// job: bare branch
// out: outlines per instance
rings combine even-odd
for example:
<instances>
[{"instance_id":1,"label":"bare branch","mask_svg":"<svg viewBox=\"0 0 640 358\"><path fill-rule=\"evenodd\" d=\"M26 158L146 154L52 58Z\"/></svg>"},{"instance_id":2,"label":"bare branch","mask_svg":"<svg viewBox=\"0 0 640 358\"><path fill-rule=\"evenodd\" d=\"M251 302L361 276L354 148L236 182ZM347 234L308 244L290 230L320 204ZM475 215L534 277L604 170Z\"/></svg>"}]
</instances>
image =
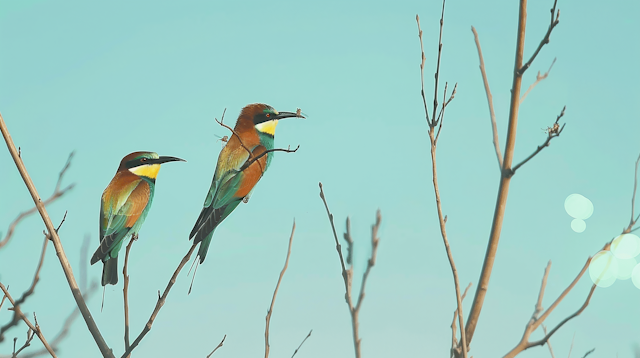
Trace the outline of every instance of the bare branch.
<instances>
[{"instance_id":1,"label":"bare branch","mask_svg":"<svg viewBox=\"0 0 640 358\"><path fill-rule=\"evenodd\" d=\"M456 322L458 315L458 311L457 306L454 311L453 320L451 325L452 333L452 340L451 357L455 356L457 345L458 345L457 334L456 336L457 330ZM470 282L463 292L461 299L463 301L470 287L472 286L472 282Z\"/></svg>"},{"instance_id":2,"label":"bare branch","mask_svg":"<svg viewBox=\"0 0 640 358\"><path fill-rule=\"evenodd\" d=\"M556 137L559 137L564 128L566 123L560 127L559 122L558 124L559 119L563 117L566 109L566 105L558 116L552 127L547 127L547 138L543 144L537 147L537 149L529 156L510 170L507 169L506 175L510 177L514 175L517 169L526 163L540 152L546 147L548 147L551 140Z\"/></svg>"},{"instance_id":3,"label":"bare branch","mask_svg":"<svg viewBox=\"0 0 640 358\"><path fill-rule=\"evenodd\" d=\"M71 160L74 156L74 152L71 152L69 156L65 165L59 174L58 180L53 194L47 199L43 203L44 207L52 203L61 197L75 186L75 183L73 183L61 190L60 189L62 179L64 174L70 166ZM23 220L29 216L37 211L37 207L34 207L29 210L21 213L18 216L10 225L6 235L4 239L0 240L0 249L7 244L11 238L18 224Z\"/></svg>"},{"instance_id":4,"label":"bare branch","mask_svg":"<svg viewBox=\"0 0 640 358\"><path fill-rule=\"evenodd\" d=\"M0 288L4 293L13 307L14 312L19 315L20 318L26 323L30 330L36 334L51 356L55 358L57 357L55 353L51 347L48 343L41 331L36 319L36 325L34 326L29 320L22 312L19 306L16 305L15 302L11 296L8 291L2 283L0 283Z\"/></svg>"},{"instance_id":5,"label":"bare branch","mask_svg":"<svg viewBox=\"0 0 640 358\"><path fill-rule=\"evenodd\" d=\"M328 207L324 193L322 183L319 183L321 197L325 206L332 228L336 245L336 249L338 253L342 269L342 274L345 286L345 298L348 305L352 320L352 329L356 358L361 358L361 353L360 346L361 340L359 337L359 320L358 320L360 308L365 295L365 288L367 279L371 269L375 264L379 239L377 235L381 220L381 215L380 210L377 211L376 222L372 227L372 253L366 270L364 274L358 301L355 306L353 305L352 292L353 264L349 264L349 268L347 270L335 228L333 217ZM350 233L350 226L348 224L344 239L348 242L352 241Z\"/></svg>"},{"instance_id":6,"label":"bare branch","mask_svg":"<svg viewBox=\"0 0 640 358\"><path fill-rule=\"evenodd\" d=\"M140 342L146 335L149 332L156 317L165 302L170 290L175 283L178 275L183 267L187 263L197 244L193 244L186 255L184 256L168 283L161 297L159 294L158 300L154 309L148 321L142 331L130 346L121 357L124 358L128 357L133 350L137 347Z\"/></svg>"},{"instance_id":7,"label":"bare branch","mask_svg":"<svg viewBox=\"0 0 640 358\"><path fill-rule=\"evenodd\" d=\"M39 281L39 274L43 264L48 243L48 237L45 236L40 258L32 283L28 290L24 292L20 298L16 301L14 306L19 306L25 302L27 298L33 294L36 285ZM6 324L0 328L0 342L4 341L4 333L12 327L18 324L21 319L18 313L15 309L12 319Z\"/></svg>"},{"instance_id":8,"label":"bare branch","mask_svg":"<svg viewBox=\"0 0 640 358\"><path fill-rule=\"evenodd\" d=\"M550 10L551 14L551 19L550 24L546 33L544 37L531 57L517 72L519 76L522 76L524 73L530 66L544 45L549 44L550 36L552 31L559 23L560 10L556 11L557 0L554 0L554 4L552 9Z\"/></svg>"},{"instance_id":9,"label":"bare branch","mask_svg":"<svg viewBox=\"0 0 640 358\"><path fill-rule=\"evenodd\" d=\"M552 346L550 341L547 341L547 345L549 349L551 357L554 358L555 358L554 352L553 351ZM543 323L542 327L544 334L547 335L547 330L545 325Z\"/></svg>"},{"instance_id":10,"label":"bare branch","mask_svg":"<svg viewBox=\"0 0 640 358\"><path fill-rule=\"evenodd\" d=\"M210 358L216 350L223 346L223 344L226 338L226 333L223 338L219 344L214 349L208 356L207 354L207 358Z\"/></svg>"},{"instance_id":11,"label":"bare branch","mask_svg":"<svg viewBox=\"0 0 640 358\"><path fill-rule=\"evenodd\" d=\"M291 234L289 241L288 249L284 266L279 276L273 295L271 303L266 316L265 341L265 358L268 358L269 354L270 345L269 344L269 328L270 320L278 290L283 277L288 267L288 264L291 252L292 243L295 231L295 219L294 221Z\"/></svg>"},{"instance_id":12,"label":"bare branch","mask_svg":"<svg viewBox=\"0 0 640 358\"><path fill-rule=\"evenodd\" d=\"M623 232L623 234L629 233L637 229L633 229L633 228L636 224L640 217L640 215L634 219L635 199L637 186L638 176L638 169L640 161L640 154L638 158L636 161L634 175L634 185L633 192L631 200L631 217L630 222L628 226Z\"/></svg>"},{"instance_id":13,"label":"bare branch","mask_svg":"<svg viewBox=\"0 0 640 358\"><path fill-rule=\"evenodd\" d=\"M429 117L425 94L424 89L424 67L426 56L425 58L423 43L422 35L422 31L420 25L419 17L420 16L416 15L416 19L419 32L419 36L421 51L421 62L420 66L421 82L421 93L423 101L426 118L428 124L431 128L433 126L431 121Z\"/></svg>"},{"instance_id":14,"label":"bare branch","mask_svg":"<svg viewBox=\"0 0 640 358\"><path fill-rule=\"evenodd\" d=\"M573 335L569 351L568 356L567 358L570 358L574 343L575 337L575 333L574 331L574 335ZM545 334L546 336L546 331Z\"/></svg>"},{"instance_id":15,"label":"bare branch","mask_svg":"<svg viewBox=\"0 0 640 358\"><path fill-rule=\"evenodd\" d=\"M276 149L271 149L264 151L258 155L244 163L243 166L238 171L242 171L248 167L256 161L265 155L269 153L279 151L289 153L293 153L297 151L299 149L300 145L299 145L293 150L289 149L291 148L286 149L274 148ZM264 173L264 170L261 171Z\"/></svg>"},{"instance_id":16,"label":"bare branch","mask_svg":"<svg viewBox=\"0 0 640 358\"><path fill-rule=\"evenodd\" d=\"M500 149L498 135L496 119L495 113L493 105L492 95L490 89L486 72L481 48L478 35L476 29L472 26L471 28L474 35L476 46L477 47L480 64L479 65L482 76L486 94L489 107L493 134L493 142L499 165L500 169L502 168L503 161Z\"/></svg>"},{"instance_id":17,"label":"bare branch","mask_svg":"<svg viewBox=\"0 0 640 358\"><path fill-rule=\"evenodd\" d=\"M541 75L539 70L536 77L536 81L531 85L530 86L521 98L520 101L520 105L523 102L529 93L538 83L547 78L556 60L556 58L555 57L547 72L542 75Z\"/></svg>"},{"instance_id":18,"label":"bare branch","mask_svg":"<svg viewBox=\"0 0 640 358\"><path fill-rule=\"evenodd\" d=\"M509 113L509 117L506 141L499 188L496 203L489 239L480 277L465 329L468 345L472 341L473 335L477 326L488 288L500 238L511 178L507 174L512 164L515 147L522 79L522 74L518 72L522 66L525 41L527 0L520 0L519 7L517 37Z\"/></svg>"},{"instance_id":19,"label":"bare branch","mask_svg":"<svg viewBox=\"0 0 640 358\"><path fill-rule=\"evenodd\" d=\"M292 358L296 355L299 350L308 338L311 336L312 330L310 330L310 331L307 336L306 336L298 347L294 352L292 356L290 357Z\"/></svg>"},{"instance_id":20,"label":"bare branch","mask_svg":"<svg viewBox=\"0 0 640 358\"><path fill-rule=\"evenodd\" d=\"M124 314L124 335L125 351L129 350L130 346L129 335L129 316L128 297L128 293L129 277L127 271L129 254L133 242L137 240L137 234L133 234L131 238L129 244L126 246L125 259L123 267L123 275L124 279L123 290Z\"/></svg>"},{"instance_id":21,"label":"bare branch","mask_svg":"<svg viewBox=\"0 0 640 358\"><path fill-rule=\"evenodd\" d=\"M582 357L585 358L589 355L595 351L595 348L592 349L586 352L584 356Z\"/></svg>"},{"instance_id":22,"label":"bare branch","mask_svg":"<svg viewBox=\"0 0 640 358\"><path fill-rule=\"evenodd\" d=\"M29 191L50 235L50 239L52 240L59 260L66 277L74 298L93 337L101 352L104 357L113 358L113 354L101 334L83 298L80 290L73 274L72 270L61 243L60 239L41 199L16 149L2 116L0 114L0 129L7 145L9 151Z\"/></svg>"}]
</instances>

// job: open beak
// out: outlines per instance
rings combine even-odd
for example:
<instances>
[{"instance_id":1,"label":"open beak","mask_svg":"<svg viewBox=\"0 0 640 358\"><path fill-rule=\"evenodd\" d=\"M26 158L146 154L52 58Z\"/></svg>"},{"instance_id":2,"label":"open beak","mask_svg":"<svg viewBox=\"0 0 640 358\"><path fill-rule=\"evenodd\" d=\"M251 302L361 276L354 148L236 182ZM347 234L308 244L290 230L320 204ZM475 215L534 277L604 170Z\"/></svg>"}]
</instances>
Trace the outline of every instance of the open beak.
<instances>
[{"instance_id":1,"label":"open beak","mask_svg":"<svg viewBox=\"0 0 640 358\"><path fill-rule=\"evenodd\" d=\"M291 112L279 112L278 115L276 115L274 119L280 119L293 117L304 118L306 118L300 114L295 113Z\"/></svg>"},{"instance_id":2,"label":"open beak","mask_svg":"<svg viewBox=\"0 0 640 358\"><path fill-rule=\"evenodd\" d=\"M161 164L174 161L179 161L186 162L186 160L180 158L168 156L161 156L157 159L155 159L151 160L151 163L154 164Z\"/></svg>"}]
</instances>

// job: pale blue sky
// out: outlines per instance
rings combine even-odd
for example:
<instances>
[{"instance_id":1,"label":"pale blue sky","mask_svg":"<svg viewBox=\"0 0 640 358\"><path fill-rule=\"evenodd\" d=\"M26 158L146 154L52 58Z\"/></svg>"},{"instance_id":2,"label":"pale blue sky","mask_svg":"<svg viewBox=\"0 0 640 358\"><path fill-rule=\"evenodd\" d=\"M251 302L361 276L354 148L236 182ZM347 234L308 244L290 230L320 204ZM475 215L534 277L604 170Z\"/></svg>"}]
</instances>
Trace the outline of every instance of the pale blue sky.
<instances>
[{"instance_id":1,"label":"pale blue sky","mask_svg":"<svg viewBox=\"0 0 640 358\"><path fill-rule=\"evenodd\" d=\"M68 211L60 236L77 275L82 237L91 233L91 252L97 246L99 199L124 155L141 149L184 158L188 163L169 163L159 173L153 206L130 256L131 331L138 335L175 267L189 247L188 235L205 199L221 144L216 137L230 134L213 121L227 107L226 122L232 124L245 104L262 101L286 112L301 108L308 120L286 119L277 128L276 147L301 145L296 154L278 154L247 205L242 205L217 229L206 262L199 269L192 295L186 296L190 280L183 271L151 331L133 355L139 357L205 357L227 333L226 343L214 357L259 357L264 351L264 319L284 259L293 218L298 223L291 260L279 292L271 322L271 357L289 357L311 328L313 333L296 357L353 357L350 320L334 242L317 186L322 180L339 231L344 231L344 219L350 214L355 241L356 289L370 251L370 226L379 207L383 216L378 260L371 274L359 321L364 357L432 357L448 355L452 314L455 307L453 282L437 224L419 76L420 51L414 15L420 13L426 48L426 88L431 92L441 1L208 2L204 1L160 2L0 1L0 7L0 110L42 197L48 196L70 151L77 151L64 183L77 182L76 188L48 210L55 223ZM609 5L592 1L559 0L560 24L524 79L524 89L558 57L550 76L532 92L521 107L515 161L525 159L546 137L541 129L551 125L565 104L567 125L561 137L520 170L513 179L494 273L472 346L474 357L502 356L518 342L535 303L545 264L553 260L544 304L546 308L579 272L585 260L628 225L634 162L640 152L639 2L624 1ZM442 81L458 82L458 93L448 110L438 149L439 180L450 241L462 283L477 282L491 223L499 177L491 140L489 116L470 25L478 29L495 103L501 141L504 146L517 20L517 1L450 1L446 4ZM640 291L628 279L596 291L588 309L551 338L557 356L566 356L574 333L573 357L596 347L591 357L633 357L633 344L640 344ZM0 251L0 279L17 297L30 284L41 247L43 223L36 216L22 222L10 244ZM44 333L52 338L75 305L54 252L50 247L36 293L22 309L36 314ZM33 204L7 151L0 149L0 231L4 232L18 213ZM123 351L122 282L107 289L103 313L97 296L88 304L103 334L118 357ZM525 58L531 55L547 28L552 0L530 2ZM80 318L60 348L61 358L100 355ZM564 198L575 192L592 200L595 209L583 233L572 232ZM545 324L552 327L582 304L592 283L586 275ZM10 331L0 354L10 354L12 337L24 338L25 327ZM547 347L526 351L521 357L548 357ZM89 277L99 278L101 265L88 268ZM0 314L0 325L10 318L6 303Z\"/></svg>"}]
</instances>

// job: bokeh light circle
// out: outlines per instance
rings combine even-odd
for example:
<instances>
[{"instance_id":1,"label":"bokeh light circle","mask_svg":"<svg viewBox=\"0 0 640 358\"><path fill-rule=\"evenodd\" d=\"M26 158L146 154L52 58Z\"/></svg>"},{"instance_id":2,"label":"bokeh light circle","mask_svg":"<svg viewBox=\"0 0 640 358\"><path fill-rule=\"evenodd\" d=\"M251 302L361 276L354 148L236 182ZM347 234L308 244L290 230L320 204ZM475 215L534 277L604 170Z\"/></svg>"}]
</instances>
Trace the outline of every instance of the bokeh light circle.
<instances>
[{"instance_id":1,"label":"bokeh light circle","mask_svg":"<svg viewBox=\"0 0 640 358\"><path fill-rule=\"evenodd\" d=\"M564 204L566 212L571 216L577 219L587 220L593 213L594 209L593 203L590 200L583 196L579 194L570 194L566 199Z\"/></svg>"},{"instance_id":2,"label":"bokeh light circle","mask_svg":"<svg viewBox=\"0 0 640 358\"><path fill-rule=\"evenodd\" d=\"M633 270L637 264L637 261L633 258L625 259L621 259L616 257L617 265L617 273L616 278L620 280L626 280L632 277Z\"/></svg>"},{"instance_id":3,"label":"bokeh light circle","mask_svg":"<svg viewBox=\"0 0 640 358\"><path fill-rule=\"evenodd\" d=\"M586 223L584 220L578 219L574 219L573 221L572 219L571 226L572 230L578 233L581 233L585 231L586 227Z\"/></svg>"},{"instance_id":4,"label":"bokeh light circle","mask_svg":"<svg viewBox=\"0 0 640 358\"><path fill-rule=\"evenodd\" d=\"M639 289L640 289L640 263L636 265L632 271L632 276L631 276L633 284Z\"/></svg>"},{"instance_id":5,"label":"bokeh light circle","mask_svg":"<svg viewBox=\"0 0 640 358\"><path fill-rule=\"evenodd\" d=\"M633 234L624 234L617 237L612 241L611 246L611 251L613 255L620 259L628 259L636 257L640 252L640 237Z\"/></svg>"},{"instance_id":6,"label":"bokeh light circle","mask_svg":"<svg viewBox=\"0 0 640 358\"><path fill-rule=\"evenodd\" d=\"M617 275L618 268L616 258L609 250L604 251L604 250L597 253L592 259L589 266L589 274L592 281L599 287L609 287L615 282Z\"/></svg>"}]
</instances>

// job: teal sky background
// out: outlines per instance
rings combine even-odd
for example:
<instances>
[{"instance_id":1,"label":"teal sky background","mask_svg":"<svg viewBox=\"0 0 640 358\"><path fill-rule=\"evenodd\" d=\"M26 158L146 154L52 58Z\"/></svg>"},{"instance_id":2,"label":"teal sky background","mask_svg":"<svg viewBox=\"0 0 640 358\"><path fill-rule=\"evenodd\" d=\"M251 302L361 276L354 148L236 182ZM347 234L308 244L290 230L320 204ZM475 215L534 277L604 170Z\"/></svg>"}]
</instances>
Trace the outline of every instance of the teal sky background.
<instances>
[{"instance_id":1,"label":"teal sky background","mask_svg":"<svg viewBox=\"0 0 640 358\"><path fill-rule=\"evenodd\" d=\"M130 319L132 339L141 331L176 266L191 245L187 237L201 209L222 144L217 137L230 134L215 122L226 108L225 122L232 125L243 105L263 101L284 112L301 108L309 119L284 119L277 128L276 147L301 146L297 154L278 153L252 196L217 228L206 262L199 269L191 295L187 295L190 278L183 270L149 334L134 352L134 357L205 357L226 334L226 342L213 357L263 356L265 316L284 260L294 217L297 225L290 262L277 296L270 327L271 357L290 357L311 328L314 332L295 357L353 357L351 327L337 253L317 184L321 180L339 232L345 231L344 219L350 215L355 242L355 290L359 287L370 249L370 228L379 207L383 215L377 262L371 273L359 319L363 357L448 356L455 299L452 276L439 232L431 175L427 129L420 94L420 51L415 15L420 14L426 54L425 88L432 95L441 1L208 2L204 1L161 2L12 1L0 0L0 110L42 198L49 196L70 151L77 152L62 184L78 183L74 189L48 209L55 224L69 211L59 234L77 278L80 271L80 247L86 234L92 235L89 255L97 248L99 200L124 155L141 149L181 157L189 162L164 164L157 180L154 203L130 256ZM512 180L502 236L486 300L471 347L473 357L502 356L517 344L533 311L546 262L553 261L543 305L546 309L574 278L586 260L629 224L634 163L640 152L639 2L558 1L560 24L524 78L523 91L558 57L549 77L533 89L521 107L514 161L519 163L546 139L545 129L567 105L564 133L516 173ZM470 25L478 29L504 148L517 24L517 1L448 1L445 13L441 82L458 83L456 98L448 108L438 148L438 173L449 238L462 285L473 282L469 295L473 297L486 248L499 180L488 110ZM551 340L556 356L567 356L574 334L573 357L596 347L591 357L632 357L640 342L640 291L628 279L597 290L584 313L564 326ZM42 220L35 215L21 223L9 244L0 250L0 281L17 297L30 285L42 245ZM50 245L35 295L21 308L36 313L44 334L51 340L75 305L54 250ZM33 205L7 150L0 149L0 230L4 233L17 214ZM100 312L100 292L87 302L107 342L119 357L123 351L122 281L106 290L104 312ZM525 58L532 54L547 29L552 0L529 2ZM60 357L94 357L100 354L80 317L59 349ZM595 209L583 233L572 232L563 201L574 192L591 199ZM586 274L545 323L550 328L580 307L592 284ZM0 354L10 354L14 335L23 343L26 326L9 331ZM525 351L520 357L549 356L546 346ZM99 279L101 264L87 267L90 279ZM0 312L0 325L11 319L7 303ZM463 305L467 317L471 297Z\"/></svg>"}]
</instances>

